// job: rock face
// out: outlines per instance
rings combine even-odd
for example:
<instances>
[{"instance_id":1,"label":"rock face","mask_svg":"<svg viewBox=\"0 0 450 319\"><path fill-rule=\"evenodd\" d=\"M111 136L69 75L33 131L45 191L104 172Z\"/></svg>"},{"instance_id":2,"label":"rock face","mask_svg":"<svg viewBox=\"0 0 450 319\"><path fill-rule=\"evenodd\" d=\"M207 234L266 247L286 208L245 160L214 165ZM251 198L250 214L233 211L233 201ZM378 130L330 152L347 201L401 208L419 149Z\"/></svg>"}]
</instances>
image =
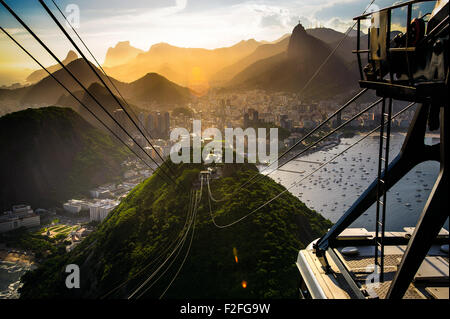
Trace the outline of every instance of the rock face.
<instances>
[{"instance_id":1,"label":"rock face","mask_svg":"<svg viewBox=\"0 0 450 319\"><path fill-rule=\"evenodd\" d=\"M0 188L0 209L7 210L14 204L27 203L35 207L50 207L79 194L83 194L94 186L115 180L122 170L120 165L129 155L128 151L118 142L89 124L79 115L71 109L55 107L47 107L38 109L29 109L9 114L0 118L0 139L2 164L0 168L0 180L4 182L4 186Z\"/></svg>"},{"instance_id":2,"label":"rock face","mask_svg":"<svg viewBox=\"0 0 450 319\"><path fill-rule=\"evenodd\" d=\"M298 24L294 29L290 38L287 51L272 57L256 62L240 73L229 83L229 87L254 88L275 91L300 92L319 67L327 58L331 52L331 48L326 44L320 40L308 34L302 25ZM345 92L356 86L356 75L346 67L346 63L337 56L333 55L324 66L322 70L319 74L308 86L303 93L306 96L315 97L319 96L323 97Z\"/></svg>"}]
</instances>

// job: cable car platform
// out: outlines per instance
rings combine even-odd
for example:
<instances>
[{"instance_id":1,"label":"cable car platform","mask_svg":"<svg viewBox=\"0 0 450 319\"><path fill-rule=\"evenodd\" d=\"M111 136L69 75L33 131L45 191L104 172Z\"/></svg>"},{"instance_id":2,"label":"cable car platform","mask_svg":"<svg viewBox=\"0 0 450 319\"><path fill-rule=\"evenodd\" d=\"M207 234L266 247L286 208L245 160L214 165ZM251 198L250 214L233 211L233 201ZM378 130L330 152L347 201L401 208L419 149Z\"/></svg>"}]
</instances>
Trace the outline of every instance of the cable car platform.
<instances>
[{"instance_id":1,"label":"cable car platform","mask_svg":"<svg viewBox=\"0 0 450 319\"><path fill-rule=\"evenodd\" d=\"M394 99L412 102L425 103L433 103L433 99L438 100L443 100L442 92L445 92L445 81L422 82L411 85L407 83L402 84L396 83L392 83L388 81L372 81L360 80L359 83L361 88L371 89L376 91L377 96L384 97L391 97Z\"/></svg>"},{"instance_id":2,"label":"cable car platform","mask_svg":"<svg viewBox=\"0 0 450 319\"><path fill-rule=\"evenodd\" d=\"M407 242L415 228L405 228L403 232L386 232L385 237L384 258L384 279L381 283L374 273L374 262L375 248L374 243L375 233L362 228L347 228L337 239L334 248L329 248L326 253L330 269L325 269L316 254L312 243L304 250L299 252L296 264L300 272L299 294L303 298L326 299L384 299L394 278L407 247ZM432 246L403 297L405 299L449 299L449 267L448 244L449 234L446 230L442 229Z\"/></svg>"}]
</instances>

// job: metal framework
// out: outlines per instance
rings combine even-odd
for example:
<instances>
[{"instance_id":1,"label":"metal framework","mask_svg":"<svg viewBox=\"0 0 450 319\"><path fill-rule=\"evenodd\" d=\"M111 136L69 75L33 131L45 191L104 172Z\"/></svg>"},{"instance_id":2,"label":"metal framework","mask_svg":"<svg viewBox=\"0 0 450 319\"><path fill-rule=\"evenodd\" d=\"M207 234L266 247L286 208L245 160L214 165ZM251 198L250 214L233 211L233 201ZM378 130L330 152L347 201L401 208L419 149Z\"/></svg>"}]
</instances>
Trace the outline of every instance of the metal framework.
<instances>
[{"instance_id":1,"label":"metal framework","mask_svg":"<svg viewBox=\"0 0 450 319\"><path fill-rule=\"evenodd\" d=\"M380 142L379 140L379 156L378 171L377 194L376 211L375 239L376 247L375 251L374 264L378 269L374 269L379 273L381 282L384 282L384 248L385 230L386 218L387 190L385 186L387 182L387 174L382 177L383 168L384 166L384 171L387 171L389 162L390 136L392 113L392 99L389 99L388 105L388 109L386 112L386 99L383 100L381 111Z\"/></svg>"},{"instance_id":2,"label":"metal framework","mask_svg":"<svg viewBox=\"0 0 450 319\"><path fill-rule=\"evenodd\" d=\"M422 103L417 109L400 152L390 164L388 158L390 128L387 124L386 133L381 128L380 137L380 153L378 177L345 213L333 227L314 246L316 254L325 268L330 269L326 256L332 256L334 263L336 258L333 249L338 242L337 237L369 208L375 203L377 204L376 235L373 244L381 249L375 249L375 264L383 268L384 231L386 214L386 192L416 166L426 161L436 161L440 163L440 172L408 244L386 298L402 298L448 217L450 212L449 199L450 190L449 186L450 140L450 111L448 101L448 34L449 30L448 13L448 1L442 10L447 10L440 21L434 23L432 29L427 31L423 38L413 46L409 41L409 34L411 30L411 13L413 5L423 1L412 1L383 9L376 13L366 14L356 18L358 35L357 48L354 52L357 56L361 76L360 87L374 89L378 96L384 98L381 123L391 122L392 99ZM441 45L442 37L445 42L443 48L446 61L442 67L445 74L444 78L419 79L415 75L417 59L427 52L436 53L437 44ZM407 9L407 31L402 47L392 47L391 32L391 16L392 10L403 7ZM374 14L379 15L381 24L376 34L379 38L375 41L369 32L369 50L362 50L360 37L361 21L369 18ZM440 144L425 145L425 135L428 123L431 130L440 129ZM394 62L400 54L405 62L403 70L406 77L400 78ZM368 54L368 67L363 70L361 54ZM380 44L380 38L382 50L373 47L373 43ZM383 142L387 148L383 157ZM388 99L388 111L384 110ZM345 269L340 270L344 272L349 272Z\"/></svg>"}]
</instances>

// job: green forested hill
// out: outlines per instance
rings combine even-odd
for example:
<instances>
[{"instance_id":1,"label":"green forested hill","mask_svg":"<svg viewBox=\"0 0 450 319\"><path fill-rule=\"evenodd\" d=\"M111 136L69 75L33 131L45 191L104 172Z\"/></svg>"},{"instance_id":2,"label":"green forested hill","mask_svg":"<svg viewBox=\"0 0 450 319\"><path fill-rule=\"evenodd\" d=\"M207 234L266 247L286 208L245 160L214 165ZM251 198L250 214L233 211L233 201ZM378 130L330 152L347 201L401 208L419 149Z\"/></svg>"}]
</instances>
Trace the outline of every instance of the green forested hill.
<instances>
[{"instance_id":1,"label":"green forested hill","mask_svg":"<svg viewBox=\"0 0 450 319\"><path fill-rule=\"evenodd\" d=\"M130 154L125 147L112 137L95 128L70 108L51 107L36 109L29 109L9 114L0 118L0 156L1 160L0 171L0 180L4 183L0 190L0 209L10 209L13 204L27 203L35 207L49 207L78 194L85 194L90 188L106 182L114 181L121 173L121 164Z\"/></svg>"},{"instance_id":2,"label":"green forested hill","mask_svg":"<svg viewBox=\"0 0 450 319\"><path fill-rule=\"evenodd\" d=\"M198 178L201 165L185 165L173 167L177 175L177 185L168 185L158 176L154 175L134 189L129 195L88 238L71 253L53 258L23 277L24 285L21 291L22 298L100 298L123 282L127 283L109 295L108 298L125 298L157 268L161 260L154 260L161 252L182 230L188 213L189 195L187 191ZM192 248L183 269L165 297L172 298L296 298L297 272L295 264L298 251L325 232L330 223L314 211L310 210L294 196L288 193L236 225L225 229L218 229L211 222L206 188L204 188L197 216ZM269 179L264 179L221 203L212 203L217 223L224 224L238 219L285 188ZM254 166L235 165L224 168L224 176L212 183L212 191L218 197L230 193L256 172ZM181 263L185 250L183 250L171 269L143 297L158 298ZM78 264L81 270L81 288L68 290L65 286L65 276L64 269L66 264ZM245 289L241 285L244 280L248 283ZM233 252L237 251L238 263Z\"/></svg>"}]
</instances>

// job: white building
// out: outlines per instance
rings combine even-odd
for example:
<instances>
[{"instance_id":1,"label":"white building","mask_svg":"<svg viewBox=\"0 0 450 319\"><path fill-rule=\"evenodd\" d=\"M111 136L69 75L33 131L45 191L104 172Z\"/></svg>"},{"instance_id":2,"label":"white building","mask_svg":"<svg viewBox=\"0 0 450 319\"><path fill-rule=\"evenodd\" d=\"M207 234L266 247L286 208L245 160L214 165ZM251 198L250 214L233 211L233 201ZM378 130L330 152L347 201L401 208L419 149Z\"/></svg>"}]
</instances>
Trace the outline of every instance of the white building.
<instances>
[{"instance_id":1,"label":"white building","mask_svg":"<svg viewBox=\"0 0 450 319\"><path fill-rule=\"evenodd\" d=\"M103 200L98 202L91 205L90 208L90 221L103 221L108 215L112 210L118 206L119 202L111 200Z\"/></svg>"},{"instance_id":2,"label":"white building","mask_svg":"<svg viewBox=\"0 0 450 319\"><path fill-rule=\"evenodd\" d=\"M76 214L83 210L88 210L90 206L89 207L89 203L83 200L81 200L71 199L63 205L64 210L71 213Z\"/></svg>"},{"instance_id":3,"label":"white building","mask_svg":"<svg viewBox=\"0 0 450 319\"><path fill-rule=\"evenodd\" d=\"M115 184L107 184L98 187L92 190L90 190L90 194L92 198L109 198L112 196L112 192L116 190L117 190L117 188Z\"/></svg>"},{"instance_id":4,"label":"white building","mask_svg":"<svg viewBox=\"0 0 450 319\"><path fill-rule=\"evenodd\" d=\"M17 205L13 207L12 211L8 211L3 213L0 217L0 233L5 232L23 227L29 228L33 227L40 226L40 216L34 213L30 206L24 205Z\"/></svg>"}]
</instances>

